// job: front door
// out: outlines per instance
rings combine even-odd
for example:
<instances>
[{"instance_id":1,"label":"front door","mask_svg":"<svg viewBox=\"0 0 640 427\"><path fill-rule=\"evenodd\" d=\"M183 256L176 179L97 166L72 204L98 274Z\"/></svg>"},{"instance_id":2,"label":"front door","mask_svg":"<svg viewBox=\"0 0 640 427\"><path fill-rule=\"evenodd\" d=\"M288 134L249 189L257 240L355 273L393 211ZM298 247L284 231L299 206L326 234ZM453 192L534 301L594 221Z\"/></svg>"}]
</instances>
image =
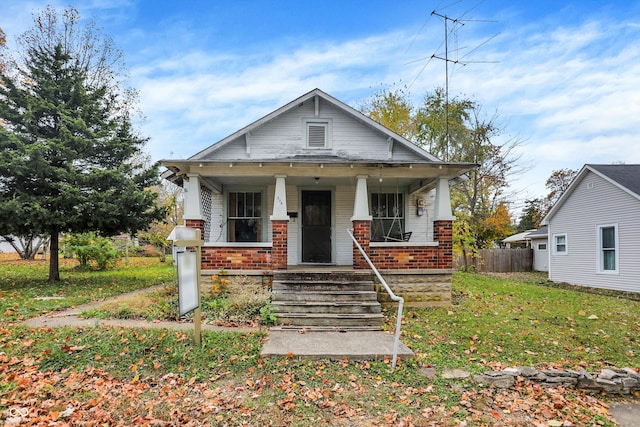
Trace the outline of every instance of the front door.
<instances>
[{"instance_id":1,"label":"front door","mask_svg":"<svg viewBox=\"0 0 640 427\"><path fill-rule=\"evenodd\" d=\"M332 195L331 191L302 191L302 262L307 263L331 263L332 259L332 251L331 236L332 232L331 215L331 203Z\"/></svg>"}]
</instances>

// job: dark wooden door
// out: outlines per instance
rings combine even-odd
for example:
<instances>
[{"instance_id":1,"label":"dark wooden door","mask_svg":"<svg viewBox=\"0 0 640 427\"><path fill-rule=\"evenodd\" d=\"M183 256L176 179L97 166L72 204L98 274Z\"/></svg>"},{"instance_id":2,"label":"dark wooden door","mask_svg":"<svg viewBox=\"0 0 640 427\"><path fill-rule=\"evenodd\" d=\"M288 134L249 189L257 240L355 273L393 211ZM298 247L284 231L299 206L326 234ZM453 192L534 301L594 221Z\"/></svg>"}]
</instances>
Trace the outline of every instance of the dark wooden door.
<instances>
[{"instance_id":1,"label":"dark wooden door","mask_svg":"<svg viewBox=\"0 0 640 427\"><path fill-rule=\"evenodd\" d=\"M331 213L331 191L302 191L302 262L309 263L331 263L332 259L332 251L331 236L332 232Z\"/></svg>"}]
</instances>

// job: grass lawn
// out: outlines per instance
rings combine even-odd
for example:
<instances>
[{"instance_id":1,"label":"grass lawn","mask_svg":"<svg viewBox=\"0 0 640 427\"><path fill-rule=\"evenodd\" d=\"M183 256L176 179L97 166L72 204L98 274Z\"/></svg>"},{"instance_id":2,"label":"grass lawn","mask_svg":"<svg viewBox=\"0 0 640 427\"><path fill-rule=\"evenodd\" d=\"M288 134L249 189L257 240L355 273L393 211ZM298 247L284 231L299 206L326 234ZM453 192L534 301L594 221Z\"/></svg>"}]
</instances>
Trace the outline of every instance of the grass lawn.
<instances>
[{"instance_id":1,"label":"grass lawn","mask_svg":"<svg viewBox=\"0 0 640 427\"><path fill-rule=\"evenodd\" d=\"M393 373L388 362L302 361L291 359L261 359L259 354L267 333L258 329L253 334L204 332L202 347L193 346L190 332L148 329L92 328L33 329L18 325L17 320L146 286L173 280L173 268L153 261L112 271L83 273L74 271L71 264L63 266L61 285L52 286L45 283L46 267L37 262L0 261L0 285L3 318L0 330L0 421L21 417L32 424L154 425L349 426L392 425L436 426L533 425L613 426L606 413L606 397L586 395L576 390L544 389L524 382L507 391L483 388L465 380L427 379L419 373L424 366L434 366L437 372L458 367L474 372L519 365L542 367L582 367L592 371L608 366L640 368L640 302L620 298L542 286L540 275L505 278L457 273L453 281L458 303L448 308L405 310L402 340L417 353L417 360L402 361ZM393 313L389 313L387 328L393 329ZM44 296L57 296L63 299L32 300Z\"/></svg>"},{"instance_id":2,"label":"grass lawn","mask_svg":"<svg viewBox=\"0 0 640 427\"><path fill-rule=\"evenodd\" d=\"M48 283L48 260L24 261L11 254L0 254L0 322L10 322L23 320L46 312L64 309L144 288L174 282L175 272L170 262L160 263L157 258L131 258L129 267L121 260L117 268L104 271L78 271L78 262L72 259L60 259L60 274L63 281L56 283Z\"/></svg>"}]
</instances>

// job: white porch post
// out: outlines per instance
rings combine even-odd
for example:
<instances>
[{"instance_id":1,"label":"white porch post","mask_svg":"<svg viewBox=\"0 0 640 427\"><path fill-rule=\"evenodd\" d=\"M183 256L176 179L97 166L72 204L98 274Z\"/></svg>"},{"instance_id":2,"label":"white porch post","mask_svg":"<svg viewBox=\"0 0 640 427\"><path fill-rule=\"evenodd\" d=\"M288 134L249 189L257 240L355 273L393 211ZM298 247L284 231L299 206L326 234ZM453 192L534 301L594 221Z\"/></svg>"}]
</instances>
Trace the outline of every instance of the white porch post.
<instances>
[{"instance_id":1,"label":"white porch post","mask_svg":"<svg viewBox=\"0 0 640 427\"><path fill-rule=\"evenodd\" d=\"M282 220L287 221L290 219L287 213L286 192L286 186L285 181L286 175L275 175L276 181L275 185L275 189L273 211L272 215L270 217L270 221L280 221Z\"/></svg>"},{"instance_id":2,"label":"white porch post","mask_svg":"<svg viewBox=\"0 0 640 427\"><path fill-rule=\"evenodd\" d=\"M185 219L203 220L201 202L201 192L199 179L199 175L193 174L188 174L186 179L184 181L184 213L183 215Z\"/></svg>"},{"instance_id":3,"label":"white porch post","mask_svg":"<svg viewBox=\"0 0 640 427\"><path fill-rule=\"evenodd\" d=\"M439 178L436 189L436 196L434 214L434 221L453 221L455 218L452 213L449 185L449 178Z\"/></svg>"},{"instance_id":4,"label":"white porch post","mask_svg":"<svg viewBox=\"0 0 640 427\"><path fill-rule=\"evenodd\" d=\"M371 221L372 217L369 211L368 195L367 182L367 176L363 175L357 176L356 191L355 195L353 217L352 215L351 221Z\"/></svg>"}]
</instances>

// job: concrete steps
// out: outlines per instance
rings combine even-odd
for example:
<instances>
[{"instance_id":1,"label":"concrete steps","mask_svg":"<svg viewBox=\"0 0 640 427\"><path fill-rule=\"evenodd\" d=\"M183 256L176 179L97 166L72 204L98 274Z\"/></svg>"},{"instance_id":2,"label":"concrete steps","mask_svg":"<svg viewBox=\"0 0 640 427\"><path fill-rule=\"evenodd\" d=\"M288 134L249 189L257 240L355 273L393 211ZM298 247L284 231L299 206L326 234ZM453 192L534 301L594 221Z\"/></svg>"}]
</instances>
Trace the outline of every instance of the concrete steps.
<instances>
[{"instance_id":1,"label":"concrete steps","mask_svg":"<svg viewBox=\"0 0 640 427\"><path fill-rule=\"evenodd\" d=\"M301 271L282 271L274 273L272 292L272 303L280 330L321 331L379 331L384 320L371 277L367 272L345 271L323 271L319 272Z\"/></svg>"}]
</instances>

